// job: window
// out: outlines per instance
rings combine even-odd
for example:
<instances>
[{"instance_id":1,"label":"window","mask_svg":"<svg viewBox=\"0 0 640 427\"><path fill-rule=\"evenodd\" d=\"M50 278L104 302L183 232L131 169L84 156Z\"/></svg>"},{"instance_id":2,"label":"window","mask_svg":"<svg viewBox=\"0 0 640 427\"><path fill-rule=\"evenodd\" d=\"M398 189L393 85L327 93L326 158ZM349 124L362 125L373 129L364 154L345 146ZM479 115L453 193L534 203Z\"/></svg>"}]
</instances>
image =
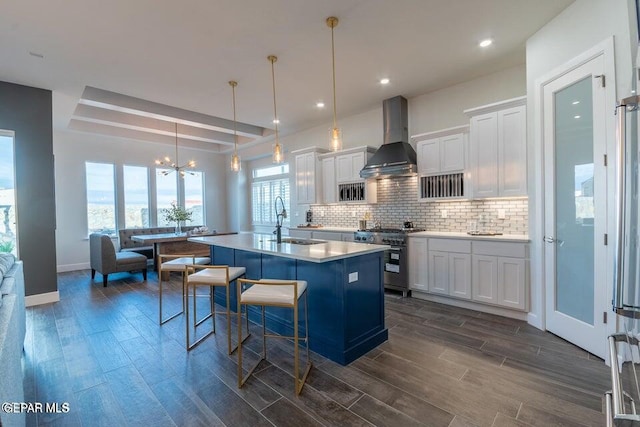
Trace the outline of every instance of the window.
<instances>
[{"instance_id":1,"label":"window","mask_svg":"<svg viewBox=\"0 0 640 427\"><path fill-rule=\"evenodd\" d=\"M252 184L252 220L254 225L273 225L276 223L275 210L275 200L278 195L283 198L286 210L289 211L290 191L290 186L288 174L289 170L288 164L283 165L273 166L253 170L253 174L254 180ZM283 222L286 224L290 223L287 217Z\"/></svg>"},{"instance_id":2,"label":"window","mask_svg":"<svg viewBox=\"0 0 640 427\"><path fill-rule=\"evenodd\" d=\"M150 227L149 210L148 175L148 169L144 167L131 166L123 165L125 216L125 227L132 228Z\"/></svg>"},{"instance_id":3,"label":"window","mask_svg":"<svg viewBox=\"0 0 640 427\"><path fill-rule=\"evenodd\" d=\"M174 226L165 220L163 210L169 208L172 202L178 203L177 180L176 173L171 169L156 169L157 174L156 183L157 211L157 226L161 227L166 226ZM169 172L165 175L163 172Z\"/></svg>"},{"instance_id":4,"label":"window","mask_svg":"<svg viewBox=\"0 0 640 427\"><path fill-rule=\"evenodd\" d=\"M191 172L184 175L184 207L189 211L193 212L192 219L188 225L204 225L204 201L203 172Z\"/></svg>"},{"instance_id":5,"label":"window","mask_svg":"<svg viewBox=\"0 0 640 427\"><path fill-rule=\"evenodd\" d=\"M116 231L115 190L114 173L114 166L110 164L94 163L86 162L86 169L87 211L89 233L97 232L101 232L106 234L115 235Z\"/></svg>"}]
</instances>

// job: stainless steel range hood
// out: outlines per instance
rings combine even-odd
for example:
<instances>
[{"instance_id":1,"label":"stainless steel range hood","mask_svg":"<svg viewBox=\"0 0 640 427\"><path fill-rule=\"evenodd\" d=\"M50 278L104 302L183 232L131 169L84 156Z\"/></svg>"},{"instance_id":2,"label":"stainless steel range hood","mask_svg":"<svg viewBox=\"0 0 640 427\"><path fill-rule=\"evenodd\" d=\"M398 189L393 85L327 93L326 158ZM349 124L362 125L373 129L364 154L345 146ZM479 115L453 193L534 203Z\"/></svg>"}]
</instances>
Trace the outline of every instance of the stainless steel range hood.
<instances>
[{"instance_id":1,"label":"stainless steel range hood","mask_svg":"<svg viewBox=\"0 0 640 427\"><path fill-rule=\"evenodd\" d=\"M360 178L375 178L380 179L390 177L415 175L417 171L416 152L408 142L408 124L407 101L403 96L398 96L383 101L384 142L360 172Z\"/></svg>"}]
</instances>

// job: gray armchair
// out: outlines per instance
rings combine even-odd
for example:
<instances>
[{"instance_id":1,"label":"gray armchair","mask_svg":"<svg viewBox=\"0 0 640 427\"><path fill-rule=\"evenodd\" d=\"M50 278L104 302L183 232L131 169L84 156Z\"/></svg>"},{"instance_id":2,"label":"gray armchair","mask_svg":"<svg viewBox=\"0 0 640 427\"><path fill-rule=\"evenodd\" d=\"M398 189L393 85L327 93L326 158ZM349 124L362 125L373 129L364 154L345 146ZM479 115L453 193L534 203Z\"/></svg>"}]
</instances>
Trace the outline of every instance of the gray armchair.
<instances>
[{"instance_id":1,"label":"gray armchair","mask_svg":"<svg viewBox=\"0 0 640 427\"><path fill-rule=\"evenodd\" d=\"M96 270L103 275L103 286L107 287L108 274L118 272L131 272L135 270L142 270L143 277L146 282L147 278L147 260L146 256L133 252L116 252L113 244L109 236L101 234L94 233L90 235L90 264L92 281L95 277Z\"/></svg>"}]
</instances>

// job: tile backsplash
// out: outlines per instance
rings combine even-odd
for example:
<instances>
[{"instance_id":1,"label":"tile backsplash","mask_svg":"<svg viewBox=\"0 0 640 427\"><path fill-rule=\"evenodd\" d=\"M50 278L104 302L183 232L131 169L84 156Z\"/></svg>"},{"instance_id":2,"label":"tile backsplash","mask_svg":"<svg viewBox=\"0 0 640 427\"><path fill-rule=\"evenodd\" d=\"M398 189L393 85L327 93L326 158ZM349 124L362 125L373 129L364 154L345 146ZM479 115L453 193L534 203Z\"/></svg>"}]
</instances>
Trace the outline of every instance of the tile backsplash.
<instances>
[{"instance_id":1,"label":"tile backsplash","mask_svg":"<svg viewBox=\"0 0 640 427\"><path fill-rule=\"evenodd\" d=\"M358 222L368 211L370 215L368 226L373 226L375 221L380 221L383 227L401 227L405 220L411 220L416 228L423 228L429 231L443 231L466 232L469 221L477 221L482 217L490 230L507 234L528 234L528 202L527 198L433 202L421 202L417 200L417 177L403 177L399 178L378 180L378 204L349 204L311 205L314 223L330 226L358 228ZM498 219L498 210L505 210L505 219Z\"/></svg>"}]
</instances>

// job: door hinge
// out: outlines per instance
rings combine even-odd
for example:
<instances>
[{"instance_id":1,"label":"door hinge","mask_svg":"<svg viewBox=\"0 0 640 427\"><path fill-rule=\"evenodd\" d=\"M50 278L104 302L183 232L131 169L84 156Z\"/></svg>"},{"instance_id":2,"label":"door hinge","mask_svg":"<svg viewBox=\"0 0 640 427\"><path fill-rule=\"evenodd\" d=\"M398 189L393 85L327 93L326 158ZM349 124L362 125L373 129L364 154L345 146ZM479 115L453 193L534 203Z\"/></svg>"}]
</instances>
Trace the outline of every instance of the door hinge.
<instances>
[{"instance_id":1,"label":"door hinge","mask_svg":"<svg viewBox=\"0 0 640 427\"><path fill-rule=\"evenodd\" d=\"M606 154L604 154L604 165L605 167L608 166L608 159Z\"/></svg>"},{"instance_id":2,"label":"door hinge","mask_svg":"<svg viewBox=\"0 0 640 427\"><path fill-rule=\"evenodd\" d=\"M608 234L604 234L604 245L608 245Z\"/></svg>"},{"instance_id":3,"label":"door hinge","mask_svg":"<svg viewBox=\"0 0 640 427\"><path fill-rule=\"evenodd\" d=\"M603 323L606 324L607 324L607 312L603 312Z\"/></svg>"},{"instance_id":4,"label":"door hinge","mask_svg":"<svg viewBox=\"0 0 640 427\"><path fill-rule=\"evenodd\" d=\"M604 88L606 87L606 77L603 73L602 75L595 75L594 78L598 78L601 79L601 87Z\"/></svg>"}]
</instances>

